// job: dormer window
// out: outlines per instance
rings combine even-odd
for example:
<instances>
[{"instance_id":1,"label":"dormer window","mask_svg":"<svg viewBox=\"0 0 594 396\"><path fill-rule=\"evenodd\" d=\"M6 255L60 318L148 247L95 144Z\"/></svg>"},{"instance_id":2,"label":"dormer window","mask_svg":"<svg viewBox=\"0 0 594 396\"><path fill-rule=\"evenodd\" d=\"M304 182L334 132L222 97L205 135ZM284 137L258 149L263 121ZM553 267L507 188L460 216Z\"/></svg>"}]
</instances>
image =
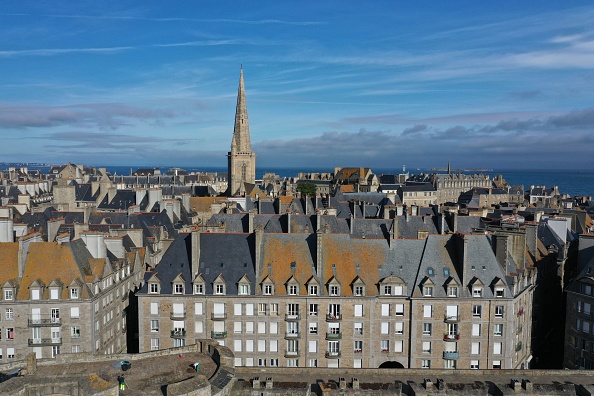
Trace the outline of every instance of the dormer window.
<instances>
[{"instance_id":1,"label":"dormer window","mask_svg":"<svg viewBox=\"0 0 594 396\"><path fill-rule=\"evenodd\" d=\"M482 287L473 287L472 292L474 298L478 298L482 297L482 293L483 291Z\"/></svg>"},{"instance_id":2,"label":"dormer window","mask_svg":"<svg viewBox=\"0 0 594 396\"><path fill-rule=\"evenodd\" d=\"M174 283L173 294L183 294L184 292L184 285L180 283L176 283L175 285Z\"/></svg>"},{"instance_id":3,"label":"dormer window","mask_svg":"<svg viewBox=\"0 0 594 396\"><path fill-rule=\"evenodd\" d=\"M329 295L332 296L339 296L340 294L340 287L337 285L330 285L329 288Z\"/></svg>"},{"instance_id":4,"label":"dormer window","mask_svg":"<svg viewBox=\"0 0 594 396\"><path fill-rule=\"evenodd\" d=\"M318 294L318 285L316 284L310 284L308 288L308 294L311 295L317 296Z\"/></svg>"},{"instance_id":5,"label":"dormer window","mask_svg":"<svg viewBox=\"0 0 594 396\"><path fill-rule=\"evenodd\" d=\"M204 293L204 286L201 282L200 284L194 284L194 294L199 295L203 295Z\"/></svg>"},{"instance_id":6,"label":"dormer window","mask_svg":"<svg viewBox=\"0 0 594 396\"><path fill-rule=\"evenodd\" d=\"M448 297L457 297L458 295L458 287L456 286L448 286L447 291L448 289Z\"/></svg>"},{"instance_id":7,"label":"dormer window","mask_svg":"<svg viewBox=\"0 0 594 396\"><path fill-rule=\"evenodd\" d=\"M40 298L40 289L36 288L35 289L31 289L31 300L39 300Z\"/></svg>"},{"instance_id":8,"label":"dormer window","mask_svg":"<svg viewBox=\"0 0 594 396\"><path fill-rule=\"evenodd\" d=\"M495 291L495 297L498 298L503 298L504 296L504 288L496 288Z\"/></svg>"},{"instance_id":9,"label":"dormer window","mask_svg":"<svg viewBox=\"0 0 594 396\"><path fill-rule=\"evenodd\" d=\"M268 284L263 286L263 294L266 295L273 295L274 291L273 290L273 285Z\"/></svg>"},{"instance_id":10,"label":"dormer window","mask_svg":"<svg viewBox=\"0 0 594 396\"><path fill-rule=\"evenodd\" d=\"M157 283L149 283L149 293L151 294L155 294L159 293L159 284Z\"/></svg>"},{"instance_id":11,"label":"dormer window","mask_svg":"<svg viewBox=\"0 0 594 396\"><path fill-rule=\"evenodd\" d=\"M293 284L289 285L288 286L288 294L291 295L297 295L298 293L298 286Z\"/></svg>"},{"instance_id":12,"label":"dormer window","mask_svg":"<svg viewBox=\"0 0 594 396\"><path fill-rule=\"evenodd\" d=\"M390 285L385 285L383 289L384 289L383 292L384 295L392 295L392 286Z\"/></svg>"},{"instance_id":13,"label":"dormer window","mask_svg":"<svg viewBox=\"0 0 594 396\"><path fill-rule=\"evenodd\" d=\"M216 284L215 287L215 294L220 295L224 295L225 293L225 289L224 284Z\"/></svg>"},{"instance_id":14,"label":"dormer window","mask_svg":"<svg viewBox=\"0 0 594 396\"><path fill-rule=\"evenodd\" d=\"M70 298L73 299L78 299L79 297L79 290L80 289L72 287L74 288L70 288Z\"/></svg>"},{"instance_id":15,"label":"dormer window","mask_svg":"<svg viewBox=\"0 0 594 396\"><path fill-rule=\"evenodd\" d=\"M354 286L354 295L357 296L363 296L365 294L365 290L364 286Z\"/></svg>"},{"instance_id":16,"label":"dormer window","mask_svg":"<svg viewBox=\"0 0 594 396\"><path fill-rule=\"evenodd\" d=\"M425 286L423 286L423 296L426 297L432 297L433 295L433 286L427 285Z\"/></svg>"},{"instance_id":17,"label":"dormer window","mask_svg":"<svg viewBox=\"0 0 594 396\"><path fill-rule=\"evenodd\" d=\"M248 284L240 284L239 287L239 294L242 295L249 295L250 293L250 289Z\"/></svg>"},{"instance_id":18,"label":"dormer window","mask_svg":"<svg viewBox=\"0 0 594 396\"><path fill-rule=\"evenodd\" d=\"M224 279L221 274L214 280L213 284L214 294L219 295L225 295L226 293L226 284Z\"/></svg>"},{"instance_id":19,"label":"dormer window","mask_svg":"<svg viewBox=\"0 0 594 396\"><path fill-rule=\"evenodd\" d=\"M4 300L13 300L14 296L14 292L13 289L6 289L8 290L4 290Z\"/></svg>"},{"instance_id":20,"label":"dormer window","mask_svg":"<svg viewBox=\"0 0 594 396\"><path fill-rule=\"evenodd\" d=\"M50 288L50 299L54 300L58 300L59 298L59 289L57 288Z\"/></svg>"}]
</instances>

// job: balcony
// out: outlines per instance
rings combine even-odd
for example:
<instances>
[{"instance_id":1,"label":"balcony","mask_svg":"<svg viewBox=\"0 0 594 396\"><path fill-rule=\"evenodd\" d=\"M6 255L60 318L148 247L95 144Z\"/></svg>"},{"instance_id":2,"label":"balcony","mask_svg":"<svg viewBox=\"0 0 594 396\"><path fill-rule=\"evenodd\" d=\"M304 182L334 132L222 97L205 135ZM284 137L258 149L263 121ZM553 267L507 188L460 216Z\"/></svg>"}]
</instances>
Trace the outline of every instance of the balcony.
<instances>
[{"instance_id":1,"label":"balcony","mask_svg":"<svg viewBox=\"0 0 594 396\"><path fill-rule=\"evenodd\" d=\"M327 332L326 335L326 340L340 340L342 337L342 333L335 333Z\"/></svg>"},{"instance_id":2,"label":"balcony","mask_svg":"<svg viewBox=\"0 0 594 396\"><path fill-rule=\"evenodd\" d=\"M227 319L227 314L225 313L212 313L211 315L211 319L214 320L223 320Z\"/></svg>"},{"instance_id":3,"label":"balcony","mask_svg":"<svg viewBox=\"0 0 594 396\"><path fill-rule=\"evenodd\" d=\"M331 322L337 322L342 320L342 314L338 313L334 314L330 313L326 315L326 321Z\"/></svg>"},{"instance_id":4,"label":"balcony","mask_svg":"<svg viewBox=\"0 0 594 396\"><path fill-rule=\"evenodd\" d=\"M222 339L227 337L227 332L225 331L212 331L211 334L211 338L214 339Z\"/></svg>"},{"instance_id":5,"label":"balcony","mask_svg":"<svg viewBox=\"0 0 594 396\"><path fill-rule=\"evenodd\" d=\"M297 331L293 331L289 332L286 332L285 337L285 339L296 339L300 337L300 333Z\"/></svg>"},{"instance_id":6,"label":"balcony","mask_svg":"<svg viewBox=\"0 0 594 396\"><path fill-rule=\"evenodd\" d=\"M175 320L183 320L186 318L186 314L185 311L183 312L172 312L170 315L170 319Z\"/></svg>"},{"instance_id":7,"label":"balcony","mask_svg":"<svg viewBox=\"0 0 594 396\"><path fill-rule=\"evenodd\" d=\"M28 345L31 346L58 346L62 345L62 338L60 337L58 338L40 338L28 339Z\"/></svg>"},{"instance_id":8,"label":"balcony","mask_svg":"<svg viewBox=\"0 0 594 396\"><path fill-rule=\"evenodd\" d=\"M31 327L46 327L57 326L61 326L61 319L59 318L52 318L46 319L37 318L33 319L29 319L28 322L28 326Z\"/></svg>"},{"instance_id":9,"label":"balcony","mask_svg":"<svg viewBox=\"0 0 594 396\"><path fill-rule=\"evenodd\" d=\"M459 352L445 351L443 353L443 359L459 359Z\"/></svg>"},{"instance_id":10,"label":"balcony","mask_svg":"<svg viewBox=\"0 0 594 396\"><path fill-rule=\"evenodd\" d=\"M454 334L444 334L443 340L446 341L455 341L460 339L460 334L458 333Z\"/></svg>"},{"instance_id":11,"label":"balcony","mask_svg":"<svg viewBox=\"0 0 594 396\"><path fill-rule=\"evenodd\" d=\"M300 316L298 312L293 312L291 313L287 313L285 316L285 320L288 321L295 321L300 320Z\"/></svg>"},{"instance_id":12,"label":"balcony","mask_svg":"<svg viewBox=\"0 0 594 396\"><path fill-rule=\"evenodd\" d=\"M171 333L171 338L184 338L186 335L186 330L184 329L179 329L175 330L172 330Z\"/></svg>"},{"instance_id":13,"label":"balcony","mask_svg":"<svg viewBox=\"0 0 594 396\"><path fill-rule=\"evenodd\" d=\"M522 350L523 346L522 342L518 342L516 345L515 351L517 352Z\"/></svg>"},{"instance_id":14,"label":"balcony","mask_svg":"<svg viewBox=\"0 0 594 396\"><path fill-rule=\"evenodd\" d=\"M447 323L456 323L460 320L458 315L447 315L444 317L444 321Z\"/></svg>"},{"instance_id":15,"label":"balcony","mask_svg":"<svg viewBox=\"0 0 594 396\"><path fill-rule=\"evenodd\" d=\"M341 352L339 351L326 351L325 356L327 358L337 358L341 357Z\"/></svg>"},{"instance_id":16,"label":"balcony","mask_svg":"<svg viewBox=\"0 0 594 396\"><path fill-rule=\"evenodd\" d=\"M285 350L285 357L289 358L298 357L299 355L299 350L289 351L290 350Z\"/></svg>"}]
</instances>

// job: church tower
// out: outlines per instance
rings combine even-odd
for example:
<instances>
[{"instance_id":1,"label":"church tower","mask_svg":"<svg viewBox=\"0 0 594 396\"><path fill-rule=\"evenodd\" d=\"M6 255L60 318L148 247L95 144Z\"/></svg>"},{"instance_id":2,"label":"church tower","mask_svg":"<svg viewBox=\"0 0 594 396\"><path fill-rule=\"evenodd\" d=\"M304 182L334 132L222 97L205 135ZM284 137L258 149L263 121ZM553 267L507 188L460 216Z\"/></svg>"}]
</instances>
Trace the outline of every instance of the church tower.
<instances>
[{"instance_id":1,"label":"church tower","mask_svg":"<svg viewBox=\"0 0 594 396\"><path fill-rule=\"evenodd\" d=\"M234 129L230 152L228 152L228 185L227 194L231 196L245 194L245 183L255 184L256 154L251 150L250 135L244 84L243 71L240 67L240 75L237 100Z\"/></svg>"}]
</instances>

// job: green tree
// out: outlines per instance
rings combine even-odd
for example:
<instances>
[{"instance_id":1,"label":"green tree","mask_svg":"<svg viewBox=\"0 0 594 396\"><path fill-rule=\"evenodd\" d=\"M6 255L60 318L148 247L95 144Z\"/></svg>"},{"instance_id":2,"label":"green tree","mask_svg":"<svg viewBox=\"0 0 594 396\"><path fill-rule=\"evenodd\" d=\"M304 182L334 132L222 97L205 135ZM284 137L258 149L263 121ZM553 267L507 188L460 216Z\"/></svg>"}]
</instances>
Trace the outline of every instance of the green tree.
<instances>
[{"instance_id":1,"label":"green tree","mask_svg":"<svg viewBox=\"0 0 594 396\"><path fill-rule=\"evenodd\" d=\"M304 182L298 184L297 191L301 193L303 195L312 197L316 195L316 192L317 188L315 184L310 182Z\"/></svg>"}]
</instances>

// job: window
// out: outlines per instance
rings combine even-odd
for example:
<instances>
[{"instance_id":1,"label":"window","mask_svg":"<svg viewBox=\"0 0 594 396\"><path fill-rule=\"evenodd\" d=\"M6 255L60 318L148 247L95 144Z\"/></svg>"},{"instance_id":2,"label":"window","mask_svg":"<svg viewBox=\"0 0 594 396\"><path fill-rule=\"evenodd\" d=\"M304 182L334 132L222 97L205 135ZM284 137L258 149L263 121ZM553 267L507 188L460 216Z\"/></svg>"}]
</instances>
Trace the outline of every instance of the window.
<instances>
[{"instance_id":1,"label":"window","mask_svg":"<svg viewBox=\"0 0 594 396\"><path fill-rule=\"evenodd\" d=\"M34 300L39 300L40 298L40 290L38 289L32 289L31 292L31 299Z\"/></svg>"},{"instance_id":2,"label":"window","mask_svg":"<svg viewBox=\"0 0 594 396\"><path fill-rule=\"evenodd\" d=\"M81 351L80 345L72 345L71 349L71 353L80 353Z\"/></svg>"},{"instance_id":3,"label":"window","mask_svg":"<svg viewBox=\"0 0 594 396\"><path fill-rule=\"evenodd\" d=\"M394 347L394 352L398 353L402 353L403 352L403 348L404 342L403 340L396 340L394 343L395 349Z\"/></svg>"},{"instance_id":4,"label":"window","mask_svg":"<svg viewBox=\"0 0 594 396\"><path fill-rule=\"evenodd\" d=\"M428 297L432 297L433 295L433 286L424 286L423 289L423 296Z\"/></svg>"},{"instance_id":5,"label":"window","mask_svg":"<svg viewBox=\"0 0 594 396\"><path fill-rule=\"evenodd\" d=\"M7 348L7 358L10 359L14 359L15 357L15 348Z\"/></svg>"},{"instance_id":6,"label":"window","mask_svg":"<svg viewBox=\"0 0 594 396\"><path fill-rule=\"evenodd\" d=\"M391 295L392 293L392 286L388 285L385 285L384 288L384 293L382 294L387 295Z\"/></svg>"},{"instance_id":7,"label":"window","mask_svg":"<svg viewBox=\"0 0 594 396\"><path fill-rule=\"evenodd\" d=\"M447 360L444 360L444 368L449 369L455 369L456 367L456 360L449 359L445 359Z\"/></svg>"},{"instance_id":8,"label":"window","mask_svg":"<svg viewBox=\"0 0 594 396\"><path fill-rule=\"evenodd\" d=\"M338 285L331 285L329 288L329 295L332 296L339 296L340 294L340 290Z\"/></svg>"},{"instance_id":9,"label":"window","mask_svg":"<svg viewBox=\"0 0 594 396\"><path fill-rule=\"evenodd\" d=\"M361 340L355 340L354 343L354 353L361 353L363 348L363 341Z\"/></svg>"},{"instance_id":10,"label":"window","mask_svg":"<svg viewBox=\"0 0 594 396\"><path fill-rule=\"evenodd\" d=\"M504 313L504 306L498 305L499 306L495 306L495 317L499 317L502 318Z\"/></svg>"},{"instance_id":11,"label":"window","mask_svg":"<svg viewBox=\"0 0 594 396\"><path fill-rule=\"evenodd\" d=\"M394 290L393 295L402 296L404 293L404 287L401 285L396 285L395 287L394 285Z\"/></svg>"},{"instance_id":12,"label":"window","mask_svg":"<svg viewBox=\"0 0 594 396\"><path fill-rule=\"evenodd\" d=\"M480 336L481 334L481 324L475 324L477 323L473 324L472 325L472 336Z\"/></svg>"},{"instance_id":13,"label":"window","mask_svg":"<svg viewBox=\"0 0 594 396\"><path fill-rule=\"evenodd\" d=\"M389 334L389 322L381 322L381 334Z\"/></svg>"},{"instance_id":14,"label":"window","mask_svg":"<svg viewBox=\"0 0 594 396\"><path fill-rule=\"evenodd\" d=\"M494 327L494 336L502 336L503 334L503 324L495 324Z\"/></svg>"},{"instance_id":15,"label":"window","mask_svg":"<svg viewBox=\"0 0 594 396\"><path fill-rule=\"evenodd\" d=\"M496 298L500 298L504 297L504 288L496 288L495 291L495 296Z\"/></svg>"},{"instance_id":16,"label":"window","mask_svg":"<svg viewBox=\"0 0 594 396\"><path fill-rule=\"evenodd\" d=\"M472 342L471 345L471 354L480 354L480 342Z\"/></svg>"},{"instance_id":17,"label":"window","mask_svg":"<svg viewBox=\"0 0 594 396\"><path fill-rule=\"evenodd\" d=\"M50 299L55 300L59 299L59 292L58 288L51 288L50 291Z\"/></svg>"},{"instance_id":18,"label":"window","mask_svg":"<svg viewBox=\"0 0 594 396\"><path fill-rule=\"evenodd\" d=\"M235 304L234 305L234 316L241 316L242 314L242 305L241 303L237 303Z\"/></svg>"},{"instance_id":19,"label":"window","mask_svg":"<svg viewBox=\"0 0 594 396\"><path fill-rule=\"evenodd\" d=\"M430 305L424 305L423 308L423 317L427 318L431 318L432 316L432 306Z\"/></svg>"},{"instance_id":20,"label":"window","mask_svg":"<svg viewBox=\"0 0 594 396\"><path fill-rule=\"evenodd\" d=\"M183 284L175 284L173 293L176 294L183 294Z\"/></svg>"},{"instance_id":21,"label":"window","mask_svg":"<svg viewBox=\"0 0 594 396\"><path fill-rule=\"evenodd\" d=\"M204 293L204 285L202 284L194 284L194 294L199 295L205 294Z\"/></svg>"},{"instance_id":22,"label":"window","mask_svg":"<svg viewBox=\"0 0 594 396\"><path fill-rule=\"evenodd\" d=\"M357 336L362 336L363 334L363 323L357 322L355 323L354 324L354 335Z\"/></svg>"},{"instance_id":23,"label":"window","mask_svg":"<svg viewBox=\"0 0 594 396\"><path fill-rule=\"evenodd\" d=\"M269 362L270 362L269 366L274 367L278 367L278 359L274 358L272 359L270 359Z\"/></svg>"},{"instance_id":24,"label":"window","mask_svg":"<svg viewBox=\"0 0 594 396\"><path fill-rule=\"evenodd\" d=\"M276 303L271 303L270 306L270 315L278 316L278 304Z\"/></svg>"},{"instance_id":25,"label":"window","mask_svg":"<svg viewBox=\"0 0 594 396\"><path fill-rule=\"evenodd\" d=\"M234 323L234 333L241 333L242 331L242 322L238 321L237 321L235 322Z\"/></svg>"},{"instance_id":26,"label":"window","mask_svg":"<svg viewBox=\"0 0 594 396\"><path fill-rule=\"evenodd\" d=\"M493 369L501 369L501 361L499 360L494 360L493 363Z\"/></svg>"},{"instance_id":27,"label":"window","mask_svg":"<svg viewBox=\"0 0 594 396\"><path fill-rule=\"evenodd\" d=\"M425 353L431 353L431 342L427 341L423 341L422 344L422 352Z\"/></svg>"},{"instance_id":28,"label":"window","mask_svg":"<svg viewBox=\"0 0 594 396\"><path fill-rule=\"evenodd\" d=\"M149 283L149 293L154 294L158 293L159 292L159 288L157 283Z\"/></svg>"},{"instance_id":29,"label":"window","mask_svg":"<svg viewBox=\"0 0 594 396\"><path fill-rule=\"evenodd\" d=\"M389 316L390 309L390 305L388 304L381 304L381 316Z\"/></svg>"},{"instance_id":30,"label":"window","mask_svg":"<svg viewBox=\"0 0 594 396\"><path fill-rule=\"evenodd\" d=\"M153 350L158 350L159 348L159 338L151 338L151 344L150 349Z\"/></svg>"},{"instance_id":31,"label":"window","mask_svg":"<svg viewBox=\"0 0 594 396\"><path fill-rule=\"evenodd\" d=\"M71 329L71 338L80 338L80 326L72 326Z\"/></svg>"},{"instance_id":32,"label":"window","mask_svg":"<svg viewBox=\"0 0 594 396\"><path fill-rule=\"evenodd\" d=\"M470 364L470 368L473 369L479 369L479 360L471 360Z\"/></svg>"},{"instance_id":33,"label":"window","mask_svg":"<svg viewBox=\"0 0 594 396\"><path fill-rule=\"evenodd\" d=\"M151 302L150 309L150 313L153 315L157 315L159 312L159 306L158 302Z\"/></svg>"},{"instance_id":34,"label":"window","mask_svg":"<svg viewBox=\"0 0 594 396\"><path fill-rule=\"evenodd\" d=\"M432 324L430 323L423 323L423 335L431 335L432 331Z\"/></svg>"},{"instance_id":35,"label":"window","mask_svg":"<svg viewBox=\"0 0 594 396\"><path fill-rule=\"evenodd\" d=\"M458 287L454 286L449 286L448 289L448 297L457 297L458 295Z\"/></svg>"},{"instance_id":36,"label":"window","mask_svg":"<svg viewBox=\"0 0 594 396\"><path fill-rule=\"evenodd\" d=\"M288 294L291 295L297 295L298 293L298 289L297 285L289 285L288 288Z\"/></svg>"},{"instance_id":37,"label":"window","mask_svg":"<svg viewBox=\"0 0 594 396\"><path fill-rule=\"evenodd\" d=\"M4 291L4 299L7 300L13 300L13 290L11 289L9 289Z\"/></svg>"},{"instance_id":38,"label":"window","mask_svg":"<svg viewBox=\"0 0 594 396\"><path fill-rule=\"evenodd\" d=\"M404 304L395 304L395 315L398 316L404 316Z\"/></svg>"},{"instance_id":39,"label":"window","mask_svg":"<svg viewBox=\"0 0 594 396\"><path fill-rule=\"evenodd\" d=\"M288 303L287 306L287 315L294 317L298 317L299 313L299 304L293 303Z\"/></svg>"},{"instance_id":40,"label":"window","mask_svg":"<svg viewBox=\"0 0 594 396\"><path fill-rule=\"evenodd\" d=\"M357 317L363 317L363 305L361 304L355 304L354 307L354 316Z\"/></svg>"},{"instance_id":41,"label":"window","mask_svg":"<svg viewBox=\"0 0 594 396\"><path fill-rule=\"evenodd\" d=\"M197 302L193 305L195 305L195 309L194 310L196 315L200 316L203 315L203 303L201 302Z\"/></svg>"},{"instance_id":42,"label":"window","mask_svg":"<svg viewBox=\"0 0 594 396\"><path fill-rule=\"evenodd\" d=\"M478 287L474 287L476 288L473 288L473 297L478 298L482 297L482 288Z\"/></svg>"},{"instance_id":43,"label":"window","mask_svg":"<svg viewBox=\"0 0 594 396\"><path fill-rule=\"evenodd\" d=\"M5 311L5 319L8 320L13 320L14 318L13 314L14 316L13 310L12 308L6 308Z\"/></svg>"},{"instance_id":44,"label":"window","mask_svg":"<svg viewBox=\"0 0 594 396\"><path fill-rule=\"evenodd\" d=\"M70 317L73 319L78 319L80 316L80 312L79 307L71 307L70 311Z\"/></svg>"},{"instance_id":45,"label":"window","mask_svg":"<svg viewBox=\"0 0 594 396\"><path fill-rule=\"evenodd\" d=\"M354 295L357 296L363 296L364 294L364 287L362 286L355 286L354 289Z\"/></svg>"},{"instance_id":46,"label":"window","mask_svg":"<svg viewBox=\"0 0 594 396\"><path fill-rule=\"evenodd\" d=\"M502 342L495 342L493 345L493 354L498 355L502 353Z\"/></svg>"},{"instance_id":47,"label":"window","mask_svg":"<svg viewBox=\"0 0 594 396\"><path fill-rule=\"evenodd\" d=\"M430 369L431 365L431 361L427 359L423 359L422 361L421 359L421 368L424 369Z\"/></svg>"},{"instance_id":48,"label":"window","mask_svg":"<svg viewBox=\"0 0 594 396\"><path fill-rule=\"evenodd\" d=\"M273 285L267 284L268 285L264 285L263 290L263 294L266 295L272 295L273 293Z\"/></svg>"},{"instance_id":49,"label":"window","mask_svg":"<svg viewBox=\"0 0 594 396\"><path fill-rule=\"evenodd\" d=\"M258 315L266 315L267 309L267 304L265 303L258 303Z\"/></svg>"},{"instance_id":50,"label":"window","mask_svg":"<svg viewBox=\"0 0 594 396\"><path fill-rule=\"evenodd\" d=\"M386 353L390 352L389 351L389 340L381 340L380 342L380 346L381 352Z\"/></svg>"},{"instance_id":51,"label":"window","mask_svg":"<svg viewBox=\"0 0 594 396\"><path fill-rule=\"evenodd\" d=\"M474 305L472 309L472 316L475 317L479 317L480 319L482 312L482 306L480 305Z\"/></svg>"},{"instance_id":52,"label":"window","mask_svg":"<svg viewBox=\"0 0 594 396\"><path fill-rule=\"evenodd\" d=\"M317 324L316 322L310 322L309 325L309 334L316 334L318 333L318 329Z\"/></svg>"},{"instance_id":53,"label":"window","mask_svg":"<svg viewBox=\"0 0 594 396\"><path fill-rule=\"evenodd\" d=\"M151 327L151 332L158 332L159 330L159 320L154 319L150 321Z\"/></svg>"},{"instance_id":54,"label":"window","mask_svg":"<svg viewBox=\"0 0 594 396\"><path fill-rule=\"evenodd\" d=\"M266 322L262 321L259 321L257 324L257 328L258 334L266 334ZM294 322L292 322L296 324L298 323Z\"/></svg>"},{"instance_id":55,"label":"window","mask_svg":"<svg viewBox=\"0 0 594 396\"><path fill-rule=\"evenodd\" d=\"M312 303L310 303L308 312L310 316L317 316L318 314L318 304Z\"/></svg>"},{"instance_id":56,"label":"window","mask_svg":"<svg viewBox=\"0 0 594 396\"><path fill-rule=\"evenodd\" d=\"M318 295L318 285L309 285L308 292L309 295Z\"/></svg>"},{"instance_id":57,"label":"window","mask_svg":"<svg viewBox=\"0 0 594 396\"><path fill-rule=\"evenodd\" d=\"M404 331L404 322L395 322L394 324L395 330L395 334L400 335L402 335Z\"/></svg>"},{"instance_id":58,"label":"window","mask_svg":"<svg viewBox=\"0 0 594 396\"><path fill-rule=\"evenodd\" d=\"M10 327L8 328L6 328L6 338L9 339L14 339L14 328Z\"/></svg>"},{"instance_id":59,"label":"window","mask_svg":"<svg viewBox=\"0 0 594 396\"><path fill-rule=\"evenodd\" d=\"M225 293L225 285L220 283L215 285L215 294L220 295L224 295Z\"/></svg>"}]
</instances>

